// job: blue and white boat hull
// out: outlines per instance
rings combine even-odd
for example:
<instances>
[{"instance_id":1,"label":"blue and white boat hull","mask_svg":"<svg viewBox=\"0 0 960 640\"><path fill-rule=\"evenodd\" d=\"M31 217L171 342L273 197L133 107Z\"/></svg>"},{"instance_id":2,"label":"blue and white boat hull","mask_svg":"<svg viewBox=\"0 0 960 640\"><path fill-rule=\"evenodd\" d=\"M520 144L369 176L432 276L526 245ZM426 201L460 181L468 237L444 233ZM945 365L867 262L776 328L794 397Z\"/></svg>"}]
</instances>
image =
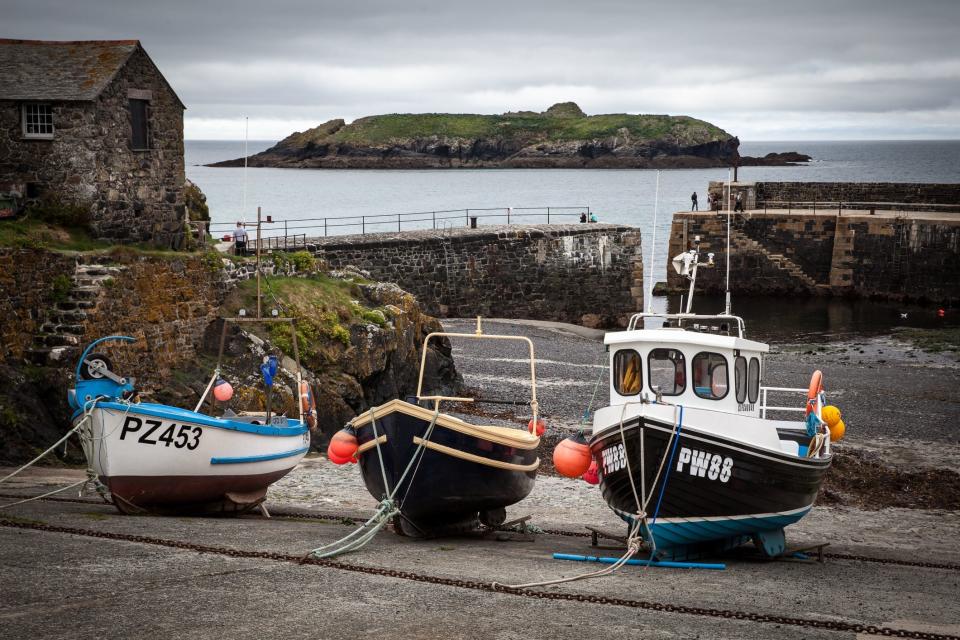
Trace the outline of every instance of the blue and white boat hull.
<instances>
[{"instance_id":1,"label":"blue and white boat hull","mask_svg":"<svg viewBox=\"0 0 960 640\"><path fill-rule=\"evenodd\" d=\"M89 414L89 437L84 439L84 451L90 465L109 490L120 510L201 507L205 505L224 504L239 507L254 505L262 501L268 486L294 469L309 449L310 433L306 425L297 420L277 416L268 425L237 419L217 418L167 405L99 400ZM85 417L79 410L73 418L75 424Z\"/></svg>"}]
</instances>

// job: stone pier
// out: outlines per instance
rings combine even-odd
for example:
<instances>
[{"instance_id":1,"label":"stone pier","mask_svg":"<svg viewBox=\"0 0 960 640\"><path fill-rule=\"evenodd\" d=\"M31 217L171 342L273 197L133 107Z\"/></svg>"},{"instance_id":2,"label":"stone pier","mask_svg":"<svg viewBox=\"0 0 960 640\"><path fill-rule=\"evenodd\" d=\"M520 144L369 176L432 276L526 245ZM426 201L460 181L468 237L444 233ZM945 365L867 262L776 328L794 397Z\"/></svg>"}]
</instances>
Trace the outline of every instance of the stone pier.
<instances>
[{"instance_id":1,"label":"stone pier","mask_svg":"<svg viewBox=\"0 0 960 640\"><path fill-rule=\"evenodd\" d=\"M643 274L640 231L632 227L608 224L555 224L551 225L515 225L328 237L307 240L316 255L334 269L352 265L369 272L374 280L392 281L415 295L428 313L442 317L467 317L478 315L493 317L543 319L578 323L596 327L624 325L630 314L642 308Z\"/></svg>"}]
</instances>

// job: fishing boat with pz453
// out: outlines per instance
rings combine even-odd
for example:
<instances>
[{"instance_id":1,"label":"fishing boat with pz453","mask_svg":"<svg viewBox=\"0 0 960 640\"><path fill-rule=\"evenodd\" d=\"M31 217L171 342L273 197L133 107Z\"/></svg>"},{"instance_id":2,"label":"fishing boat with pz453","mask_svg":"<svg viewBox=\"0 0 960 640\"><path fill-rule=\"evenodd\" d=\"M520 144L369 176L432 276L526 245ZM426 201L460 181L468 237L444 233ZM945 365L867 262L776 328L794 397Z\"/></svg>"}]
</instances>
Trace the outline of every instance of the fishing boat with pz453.
<instances>
[{"instance_id":1,"label":"fishing boat with pz453","mask_svg":"<svg viewBox=\"0 0 960 640\"><path fill-rule=\"evenodd\" d=\"M699 235L693 248L673 259L674 268L691 282L686 309L678 313L639 313L632 316L625 331L606 333L604 341L609 351L609 404L594 412L591 434L580 433L560 443L553 456L559 473L573 478L583 474L592 460L596 462L602 494L611 509L628 524L628 536L640 536L654 559L682 560L729 549L752 540L764 555L774 558L786 551L784 528L810 512L832 460L831 444L843 437L845 426L838 408L826 404L822 373L814 370L808 388L787 389L761 386L769 345L745 338L744 320L730 313L729 293L725 312L714 315L692 314L692 300L698 267L713 266L713 253L701 264ZM773 406L768 403L768 394L803 394L795 406ZM804 420L768 419L768 412L804 413Z\"/></svg>"},{"instance_id":2,"label":"fishing boat with pz453","mask_svg":"<svg viewBox=\"0 0 960 640\"><path fill-rule=\"evenodd\" d=\"M371 495L382 501L379 521L392 519L397 533L417 537L468 532L482 524L492 527L500 526L506 519L505 508L525 498L532 490L540 461L536 452L545 425L538 415L535 363L532 341L522 336L484 334L478 317L476 333L433 332L424 339L416 397L392 400L360 414L331 439L327 457L335 463L359 462L364 482ZM472 403L475 398L434 395L423 392L424 374L430 340L460 338L496 341L521 341L529 350L530 394L529 405L532 416L526 429L473 423L441 411L441 404Z\"/></svg>"},{"instance_id":3,"label":"fishing boat with pz453","mask_svg":"<svg viewBox=\"0 0 960 640\"><path fill-rule=\"evenodd\" d=\"M310 447L310 424L315 423L315 408L309 386L302 378L297 354L298 418L270 414L269 400L272 395L273 379L278 373L277 355L267 356L261 368L268 401L266 413L236 414L229 409L214 417L215 401L229 402L233 388L219 376L228 323L248 321L289 322L296 351L296 335L291 318L261 319L233 318L224 320L217 368L194 410L139 400L134 378L117 375L106 355L93 353L94 348L106 342L134 342L129 336L108 336L91 343L84 351L76 367L76 384L68 395L88 465L117 508L124 513L158 512L239 513L262 504L269 486L294 469ZM201 408L209 393L211 413L201 413Z\"/></svg>"}]
</instances>

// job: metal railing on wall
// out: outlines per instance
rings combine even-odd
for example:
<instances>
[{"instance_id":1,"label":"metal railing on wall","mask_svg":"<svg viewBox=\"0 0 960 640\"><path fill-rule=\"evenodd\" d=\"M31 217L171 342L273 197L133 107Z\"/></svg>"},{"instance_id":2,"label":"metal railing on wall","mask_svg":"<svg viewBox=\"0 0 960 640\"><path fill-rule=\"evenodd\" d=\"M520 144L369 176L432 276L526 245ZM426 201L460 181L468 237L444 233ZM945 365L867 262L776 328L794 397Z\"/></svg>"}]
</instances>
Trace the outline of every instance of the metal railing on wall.
<instances>
[{"instance_id":1,"label":"metal railing on wall","mask_svg":"<svg viewBox=\"0 0 960 640\"><path fill-rule=\"evenodd\" d=\"M263 247L281 250L294 250L305 247L309 238L356 233L361 234L461 227L476 227L483 221L495 224L518 224L544 222L548 224L590 219L591 211L589 206L519 207L475 208L351 216L292 218L274 220L268 217L262 226L265 232L261 236ZM210 223L210 233L226 240L231 238L237 223Z\"/></svg>"}]
</instances>

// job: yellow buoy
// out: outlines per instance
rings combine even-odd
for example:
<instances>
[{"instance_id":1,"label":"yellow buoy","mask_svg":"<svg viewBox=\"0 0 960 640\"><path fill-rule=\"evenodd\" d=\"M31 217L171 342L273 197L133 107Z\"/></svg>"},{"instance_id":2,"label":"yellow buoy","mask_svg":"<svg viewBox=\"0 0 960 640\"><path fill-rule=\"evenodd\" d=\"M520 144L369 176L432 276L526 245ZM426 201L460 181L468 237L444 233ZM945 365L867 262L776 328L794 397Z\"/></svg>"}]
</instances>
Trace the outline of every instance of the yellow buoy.
<instances>
[{"instance_id":1,"label":"yellow buoy","mask_svg":"<svg viewBox=\"0 0 960 640\"><path fill-rule=\"evenodd\" d=\"M840 441L844 437L845 431L845 422L841 419L834 424L829 426L831 441L834 442Z\"/></svg>"},{"instance_id":2,"label":"yellow buoy","mask_svg":"<svg viewBox=\"0 0 960 640\"><path fill-rule=\"evenodd\" d=\"M826 405L821 410L821 419L832 429L837 423L841 421L842 417L841 411L835 406L831 405Z\"/></svg>"}]
</instances>

